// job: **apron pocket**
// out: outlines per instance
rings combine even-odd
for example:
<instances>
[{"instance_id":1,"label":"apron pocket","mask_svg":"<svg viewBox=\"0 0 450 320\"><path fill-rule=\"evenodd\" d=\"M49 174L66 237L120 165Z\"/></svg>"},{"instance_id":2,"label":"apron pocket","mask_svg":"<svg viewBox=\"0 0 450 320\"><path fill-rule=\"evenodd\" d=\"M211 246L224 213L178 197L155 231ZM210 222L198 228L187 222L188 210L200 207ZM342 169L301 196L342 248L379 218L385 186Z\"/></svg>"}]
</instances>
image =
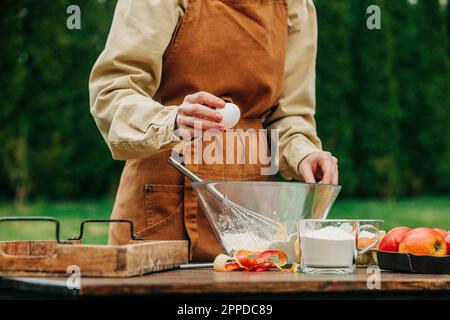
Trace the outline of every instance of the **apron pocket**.
<instances>
[{"instance_id":1,"label":"apron pocket","mask_svg":"<svg viewBox=\"0 0 450 320\"><path fill-rule=\"evenodd\" d=\"M137 235L145 238L151 236L152 239L159 240L175 240L184 238L183 216L182 212L183 206L184 185L178 185L148 184L144 186L145 198L145 207L146 225L144 229L137 232Z\"/></svg>"}]
</instances>

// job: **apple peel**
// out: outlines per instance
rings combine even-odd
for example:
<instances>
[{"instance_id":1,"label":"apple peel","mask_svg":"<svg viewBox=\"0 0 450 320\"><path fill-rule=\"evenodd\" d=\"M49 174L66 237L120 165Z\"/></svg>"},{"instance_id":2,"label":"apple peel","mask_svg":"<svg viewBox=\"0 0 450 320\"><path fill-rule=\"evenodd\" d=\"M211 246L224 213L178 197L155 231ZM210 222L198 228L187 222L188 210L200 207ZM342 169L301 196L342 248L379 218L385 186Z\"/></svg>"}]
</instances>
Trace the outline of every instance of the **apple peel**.
<instances>
[{"instance_id":1,"label":"apple peel","mask_svg":"<svg viewBox=\"0 0 450 320\"><path fill-rule=\"evenodd\" d=\"M282 250L268 250L260 252L245 250L240 250L235 253L233 257L223 254L217 256L214 261L214 270L219 272L240 271L252 271L254 272L269 271L296 272L298 269L298 265L294 263L288 268L282 268L288 263L287 255Z\"/></svg>"}]
</instances>

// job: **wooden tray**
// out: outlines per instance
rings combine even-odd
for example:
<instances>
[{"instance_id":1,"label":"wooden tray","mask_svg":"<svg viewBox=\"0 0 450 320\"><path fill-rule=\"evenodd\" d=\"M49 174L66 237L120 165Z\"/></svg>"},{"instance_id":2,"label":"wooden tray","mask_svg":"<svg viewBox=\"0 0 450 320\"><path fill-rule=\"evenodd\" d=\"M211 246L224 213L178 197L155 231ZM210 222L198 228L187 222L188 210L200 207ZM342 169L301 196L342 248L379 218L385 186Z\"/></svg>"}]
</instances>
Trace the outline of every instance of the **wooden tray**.
<instances>
[{"instance_id":1,"label":"wooden tray","mask_svg":"<svg viewBox=\"0 0 450 320\"><path fill-rule=\"evenodd\" d=\"M67 241L59 241L59 222L55 219L46 217L42 218L29 217L17 218L0 218L0 222L9 221L48 221L56 223L56 241L12 241L0 242L0 275L15 276L68 276L75 270L79 270L81 277L131 277L164 270L176 268L180 265L188 262L188 241L146 241L134 236L133 224L127 220L86 220L81 223L79 236ZM131 240L129 244L113 246L81 244L84 224L92 222L125 222L130 224L130 234Z\"/></svg>"}]
</instances>

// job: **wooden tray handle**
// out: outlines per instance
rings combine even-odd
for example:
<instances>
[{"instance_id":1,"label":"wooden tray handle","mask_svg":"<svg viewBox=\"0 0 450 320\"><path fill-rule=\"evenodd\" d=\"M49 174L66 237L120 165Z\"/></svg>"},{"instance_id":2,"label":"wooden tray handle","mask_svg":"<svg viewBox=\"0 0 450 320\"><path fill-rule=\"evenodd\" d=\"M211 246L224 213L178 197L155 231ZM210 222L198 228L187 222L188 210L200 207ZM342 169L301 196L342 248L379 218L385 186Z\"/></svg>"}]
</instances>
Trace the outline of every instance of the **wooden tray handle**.
<instances>
[{"instance_id":1,"label":"wooden tray handle","mask_svg":"<svg viewBox=\"0 0 450 320\"><path fill-rule=\"evenodd\" d=\"M55 240L59 243L61 243L60 238L60 224L59 220L56 219L51 217L2 217L4 218L0 218L0 223L5 222L51 222L55 224Z\"/></svg>"},{"instance_id":2,"label":"wooden tray handle","mask_svg":"<svg viewBox=\"0 0 450 320\"><path fill-rule=\"evenodd\" d=\"M60 239L60 223L57 219L50 217L2 217L4 218L0 218L0 223L5 222L51 222L55 224L55 239L58 244L62 244L61 240ZM0 256L4 257L11 256L7 254L6 254L0 246ZM17 258L20 257L28 259L29 258L37 258L39 257L17 256L13 256Z\"/></svg>"},{"instance_id":3,"label":"wooden tray handle","mask_svg":"<svg viewBox=\"0 0 450 320\"><path fill-rule=\"evenodd\" d=\"M80 232L78 236L67 239L70 240L82 240L82 238L84 234L84 228L85 224L92 223L125 223L129 224L130 230L130 238L133 240L145 240L135 235L134 230L134 225L132 221L131 220L123 219L90 219L88 220L83 220L80 224Z\"/></svg>"}]
</instances>

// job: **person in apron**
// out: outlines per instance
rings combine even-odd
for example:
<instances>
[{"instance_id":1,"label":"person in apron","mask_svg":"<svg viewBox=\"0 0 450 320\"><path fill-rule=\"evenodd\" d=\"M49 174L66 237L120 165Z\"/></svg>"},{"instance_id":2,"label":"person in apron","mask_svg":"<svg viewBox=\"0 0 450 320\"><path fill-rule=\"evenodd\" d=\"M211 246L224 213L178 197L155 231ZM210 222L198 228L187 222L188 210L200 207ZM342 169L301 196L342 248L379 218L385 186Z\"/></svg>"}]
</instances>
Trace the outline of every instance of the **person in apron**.
<instances>
[{"instance_id":1,"label":"person in apron","mask_svg":"<svg viewBox=\"0 0 450 320\"><path fill-rule=\"evenodd\" d=\"M244 157L243 163L184 163L187 167L204 180L238 180L261 181L273 180L274 176L260 173L264 164L260 161L249 161L249 154L254 151L244 143L228 146L219 109L228 101L240 107L241 118L236 127L244 132L263 129L278 130L278 166L282 177L289 179L338 184L337 159L328 152L323 152L315 128L315 66L317 39L317 25L314 5L311 0L169 0L160 1L140 0L136 1L118 1L112 25L106 46L93 68L90 79L91 112L115 159L127 160L121 178L111 218L131 219L135 224L137 235L145 239L164 240L190 240L190 259L194 261L210 261L223 250L203 210L199 205L190 180L167 163L173 148L180 144L180 137L174 134L178 131L193 133L195 123L201 123L203 129L214 129L222 133L201 140L203 147L215 142L225 156ZM110 228L109 244L123 244L130 240L129 230L120 224L112 224ZM259 144L269 153L267 140L256 134ZM191 159L195 158L195 148L190 148ZM244 134L238 141L247 141Z\"/></svg>"}]
</instances>

